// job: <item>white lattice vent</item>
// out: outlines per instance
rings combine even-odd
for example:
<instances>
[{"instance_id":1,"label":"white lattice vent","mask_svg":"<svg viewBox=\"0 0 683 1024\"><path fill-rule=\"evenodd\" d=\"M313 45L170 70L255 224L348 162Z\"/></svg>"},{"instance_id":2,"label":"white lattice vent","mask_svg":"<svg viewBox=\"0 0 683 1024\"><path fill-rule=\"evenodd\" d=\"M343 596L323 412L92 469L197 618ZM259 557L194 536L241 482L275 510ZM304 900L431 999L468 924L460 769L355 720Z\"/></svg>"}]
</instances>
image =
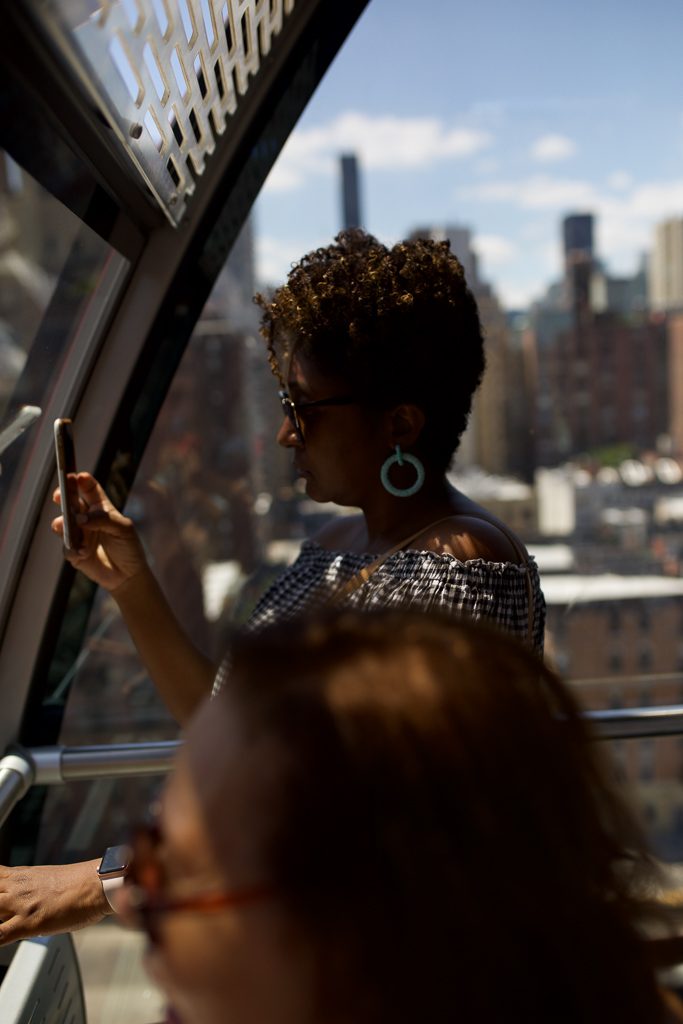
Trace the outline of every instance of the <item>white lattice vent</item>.
<instances>
[{"instance_id":1,"label":"white lattice vent","mask_svg":"<svg viewBox=\"0 0 683 1024\"><path fill-rule=\"evenodd\" d=\"M31 8L51 41L72 67L90 99L94 100L136 168L173 224L177 224L214 147L216 138L229 129L231 119L282 28L285 17L291 13L296 0L67 0L31 0Z\"/></svg>"}]
</instances>

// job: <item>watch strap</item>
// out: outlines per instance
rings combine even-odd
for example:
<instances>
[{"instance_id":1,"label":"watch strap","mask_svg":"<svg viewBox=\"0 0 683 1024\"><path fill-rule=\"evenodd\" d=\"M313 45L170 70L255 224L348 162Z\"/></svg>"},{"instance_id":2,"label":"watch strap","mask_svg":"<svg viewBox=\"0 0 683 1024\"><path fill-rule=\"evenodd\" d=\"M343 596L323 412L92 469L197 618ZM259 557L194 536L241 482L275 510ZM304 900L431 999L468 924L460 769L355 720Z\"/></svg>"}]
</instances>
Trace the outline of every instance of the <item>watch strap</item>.
<instances>
[{"instance_id":1,"label":"watch strap","mask_svg":"<svg viewBox=\"0 0 683 1024\"><path fill-rule=\"evenodd\" d=\"M104 894L112 910L115 914L118 909L115 903L111 900L117 890L121 888L125 882L125 875L119 875L119 876L107 878L100 878Z\"/></svg>"}]
</instances>

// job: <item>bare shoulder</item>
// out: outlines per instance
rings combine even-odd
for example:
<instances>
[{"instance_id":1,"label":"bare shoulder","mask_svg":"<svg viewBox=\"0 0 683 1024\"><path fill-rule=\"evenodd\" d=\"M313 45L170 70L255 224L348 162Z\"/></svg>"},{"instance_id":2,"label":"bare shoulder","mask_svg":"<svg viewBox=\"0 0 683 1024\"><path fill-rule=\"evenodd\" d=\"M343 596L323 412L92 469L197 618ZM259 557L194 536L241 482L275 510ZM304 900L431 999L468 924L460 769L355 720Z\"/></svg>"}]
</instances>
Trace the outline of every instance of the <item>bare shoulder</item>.
<instances>
[{"instance_id":1,"label":"bare shoulder","mask_svg":"<svg viewBox=\"0 0 683 1024\"><path fill-rule=\"evenodd\" d=\"M433 551L440 554L448 554L462 561L478 559L495 562L509 562L521 564L523 560L519 555L526 550L519 538L515 537L518 547L510 540L509 532L496 525L495 520L485 519L473 514L459 514L441 522L426 531L416 542L425 550Z\"/></svg>"},{"instance_id":2,"label":"bare shoulder","mask_svg":"<svg viewBox=\"0 0 683 1024\"><path fill-rule=\"evenodd\" d=\"M319 529L311 539L320 546L331 551L345 551L354 550L357 538L361 532L364 524L362 515L344 515L333 517Z\"/></svg>"}]
</instances>

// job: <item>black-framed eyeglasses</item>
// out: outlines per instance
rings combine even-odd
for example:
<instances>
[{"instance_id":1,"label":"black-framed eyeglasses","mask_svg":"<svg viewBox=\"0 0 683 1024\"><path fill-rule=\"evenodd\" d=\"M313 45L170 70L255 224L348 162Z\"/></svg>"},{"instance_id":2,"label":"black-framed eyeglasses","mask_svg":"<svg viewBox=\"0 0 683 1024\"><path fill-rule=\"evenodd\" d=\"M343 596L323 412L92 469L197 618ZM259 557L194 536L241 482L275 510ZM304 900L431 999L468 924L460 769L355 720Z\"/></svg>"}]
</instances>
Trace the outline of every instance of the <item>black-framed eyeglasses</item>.
<instances>
[{"instance_id":1,"label":"black-framed eyeglasses","mask_svg":"<svg viewBox=\"0 0 683 1024\"><path fill-rule=\"evenodd\" d=\"M300 414L312 408L330 406L340 406L356 404L358 400L355 396L350 395L338 396L307 402L294 402L286 390L279 390L278 395L285 414L289 420L295 432L299 444L304 444L304 437Z\"/></svg>"},{"instance_id":2,"label":"black-framed eyeglasses","mask_svg":"<svg viewBox=\"0 0 683 1024\"><path fill-rule=\"evenodd\" d=\"M210 913L230 908L235 908L255 903L273 896L276 888L269 883L247 885L233 889L216 889L184 896L172 897L165 895L166 879L163 864L158 854L161 837L158 825L154 822L138 825L134 830L129 844L131 848L131 859L124 886L127 898L122 914L123 922L143 930L153 945L158 945L160 940L159 923L162 916L169 913L182 912Z\"/></svg>"}]
</instances>

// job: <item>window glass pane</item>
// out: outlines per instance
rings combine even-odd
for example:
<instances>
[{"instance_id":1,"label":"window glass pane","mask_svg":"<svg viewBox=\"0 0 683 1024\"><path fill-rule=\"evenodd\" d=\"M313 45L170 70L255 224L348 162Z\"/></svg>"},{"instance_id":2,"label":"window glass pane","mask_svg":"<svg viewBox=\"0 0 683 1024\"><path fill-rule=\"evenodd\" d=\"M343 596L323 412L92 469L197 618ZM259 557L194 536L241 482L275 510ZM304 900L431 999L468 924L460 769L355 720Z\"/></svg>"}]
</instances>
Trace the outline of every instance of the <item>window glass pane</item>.
<instances>
[{"instance_id":1,"label":"window glass pane","mask_svg":"<svg viewBox=\"0 0 683 1024\"><path fill-rule=\"evenodd\" d=\"M609 751L615 762L619 778L627 784L629 795L634 798L655 853L666 863L683 863L683 736L615 740L609 742Z\"/></svg>"},{"instance_id":2,"label":"window glass pane","mask_svg":"<svg viewBox=\"0 0 683 1024\"><path fill-rule=\"evenodd\" d=\"M303 530L298 521L307 510L292 482L291 459L272 442L281 419L281 409L263 344L258 338L252 263L253 234L247 225L199 320L157 421L125 510L137 525L151 563L176 614L200 648L215 661L219 659L231 621L245 616L257 593L295 551ZM99 589L90 616L86 641L77 662L70 667L48 699L54 704L68 697L60 738L65 744L174 738L178 731L147 677L113 600Z\"/></svg>"},{"instance_id":3,"label":"window glass pane","mask_svg":"<svg viewBox=\"0 0 683 1024\"><path fill-rule=\"evenodd\" d=\"M125 930L111 917L94 926L72 933L83 982L88 1024L119 1024L122 1020L129 1024L148 1024L165 1019L165 997L156 988L143 967L143 957L147 943L142 934Z\"/></svg>"},{"instance_id":4,"label":"window glass pane","mask_svg":"<svg viewBox=\"0 0 683 1024\"><path fill-rule=\"evenodd\" d=\"M408 9L373 0L282 154L260 198L254 226L246 231L204 311L159 418L128 504L170 600L204 651L218 659L231 618L245 616L257 593L296 549L296 542L335 509L306 502L293 481L289 461L272 443L280 414L250 298L254 290L282 280L295 257L330 238L345 223L359 221L387 242L419 232L450 239L476 295L486 330L489 366L451 480L518 531L540 563L548 605L548 652L588 706L611 707L679 701L683 685L681 535L677 509L683 500L681 397L675 386L679 313L674 299L662 301L638 260L641 247L655 254L670 235L657 225L676 216L677 180L663 156L659 199L648 214L634 212L652 173L632 147L634 116L645 139L652 130L648 110L621 99L614 83L632 81L633 61L587 4L536 18L531 6L513 13L501 4L496 34L481 12L468 15L468 46L454 64L447 41L461 31L452 7L443 5L444 32L437 36ZM72 686L61 736L66 743L172 737L177 731L146 678L110 598L98 593L81 657L63 678L62 693ZM594 90L610 81L606 102L599 104L575 73L571 47L529 72L509 40L545 53L556 38L584 39L610 38L612 70L595 63ZM649 71L647 101L659 95L658 123L673 126L678 110L669 98L666 61L656 60ZM630 258L613 240L616 195L631 228ZM659 47L670 47L675 25L662 16L647 27ZM403 75L401 53L428 69L429 87ZM636 40L640 22L627 20L628 38ZM600 147L608 125L612 142L607 153ZM590 104L592 120L579 116Z\"/></svg>"},{"instance_id":5,"label":"window glass pane","mask_svg":"<svg viewBox=\"0 0 683 1024\"><path fill-rule=\"evenodd\" d=\"M260 278L278 282L298 255L329 240L342 223L340 152L356 155L360 172L360 222L383 240L394 241L416 231L450 239L476 294L486 329L489 366L455 465L455 483L521 533L539 562L548 606L548 652L590 707L651 703L680 701L683 681L683 216L678 55L683 16L678 6L657 2L647 13L582 0L572 6L490 3L474 9L440 2L422 19L413 5L372 0L345 51L324 83L283 152L259 200L258 270ZM350 200L345 209L352 221L357 212Z\"/></svg>"},{"instance_id":6,"label":"window glass pane","mask_svg":"<svg viewBox=\"0 0 683 1024\"><path fill-rule=\"evenodd\" d=\"M8 154L0 149L0 431L5 431L0 446L0 520L5 510L11 508L12 483L33 431L46 428L44 423L34 427L63 368L64 362L78 334L81 318L96 289L110 252L109 246L13 161ZM26 433L18 430L24 424ZM24 417L18 420L23 407Z\"/></svg>"}]
</instances>

